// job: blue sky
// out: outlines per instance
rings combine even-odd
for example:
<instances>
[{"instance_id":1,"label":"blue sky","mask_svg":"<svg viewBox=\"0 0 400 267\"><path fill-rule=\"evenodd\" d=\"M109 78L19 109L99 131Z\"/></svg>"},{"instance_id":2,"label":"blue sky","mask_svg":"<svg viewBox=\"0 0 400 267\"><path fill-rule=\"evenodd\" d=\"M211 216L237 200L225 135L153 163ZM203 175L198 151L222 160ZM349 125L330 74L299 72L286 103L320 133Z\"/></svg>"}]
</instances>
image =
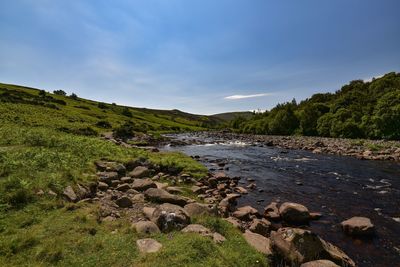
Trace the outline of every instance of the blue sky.
<instances>
[{"instance_id":1,"label":"blue sky","mask_svg":"<svg viewBox=\"0 0 400 267\"><path fill-rule=\"evenodd\" d=\"M62 89L86 98L133 106L166 109L176 109L199 114L210 114L236 110L268 109L280 102L289 101L294 97L298 100L304 99L317 92L335 91L343 84L355 79L367 79L378 76L390 71L400 71L400 0L235 0L167 0L120 1L88 0L65 1L58 0L0 1L0 81L42 88L47 90Z\"/></svg>"}]
</instances>

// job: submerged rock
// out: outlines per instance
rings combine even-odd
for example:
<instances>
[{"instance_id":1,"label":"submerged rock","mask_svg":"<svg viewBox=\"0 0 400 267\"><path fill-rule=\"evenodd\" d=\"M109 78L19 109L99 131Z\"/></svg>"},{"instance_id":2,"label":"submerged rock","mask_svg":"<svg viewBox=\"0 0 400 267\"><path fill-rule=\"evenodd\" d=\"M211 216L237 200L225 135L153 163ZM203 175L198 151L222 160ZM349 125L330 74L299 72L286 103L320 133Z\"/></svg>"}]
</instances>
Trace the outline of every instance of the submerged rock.
<instances>
[{"instance_id":1,"label":"submerged rock","mask_svg":"<svg viewBox=\"0 0 400 267\"><path fill-rule=\"evenodd\" d=\"M363 217L353 217L349 219L342 222L341 225L342 228L345 233L354 236L370 236L374 234L374 226L369 218Z\"/></svg>"}]
</instances>

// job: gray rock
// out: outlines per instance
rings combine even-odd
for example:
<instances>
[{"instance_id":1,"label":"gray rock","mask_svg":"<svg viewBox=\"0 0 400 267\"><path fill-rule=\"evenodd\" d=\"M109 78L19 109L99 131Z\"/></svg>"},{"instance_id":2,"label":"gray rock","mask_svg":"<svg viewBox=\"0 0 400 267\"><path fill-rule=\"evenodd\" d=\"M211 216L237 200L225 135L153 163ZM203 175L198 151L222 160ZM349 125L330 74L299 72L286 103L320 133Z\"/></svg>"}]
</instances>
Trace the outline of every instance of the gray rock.
<instances>
[{"instance_id":1,"label":"gray rock","mask_svg":"<svg viewBox=\"0 0 400 267\"><path fill-rule=\"evenodd\" d=\"M353 217L349 219L342 222L341 225L342 228L345 233L354 236L370 236L374 234L374 226L369 218L363 217Z\"/></svg>"},{"instance_id":2,"label":"gray rock","mask_svg":"<svg viewBox=\"0 0 400 267\"><path fill-rule=\"evenodd\" d=\"M162 244L155 240L153 239L148 238L144 239L140 239L136 241L136 243L140 252L143 253L153 253L157 252L162 248Z\"/></svg>"},{"instance_id":3,"label":"gray rock","mask_svg":"<svg viewBox=\"0 0 400 267\"><path fill-rule=\"evenodd\" d=\"M252 219L252 215L256 215L255 216L259 215L258 210L250 206L244 206L239 208L232 214L232 215L237 218L241 220L250 220Z\"/></svg>"},{"instance_id":4,"label":"gray rock","mask_svg":"<svg viewBox=\"0 0 400 267\"><path fill-rule=\"evenodd\" d=\"M279 211L281 218L285 221L289 223L298 224L307 223L310 219L310 214L308 210L305 206L302 205L297 203L285 202L280 206Z\"/></svg>"},{"instance_id":5,"label":"gray rock","mask_svg":"<svg viewBox=\"0 0 400 267\"><path fill-rule=\"evenodd\" d=\"M190 203L184 206L184 208L187 213L191 218L195 216L206 215L211 215L213 214L212 210L208 205L195 202L196 203Z\"/></svg>"},{"instance_id":6,"label":"gray rock","mask_svg":"<svg viewBox=\"0 0 400 267\"><path fill-rule=\"evenodd\" d=\"M185 198L171 194L166 191L162 189L154 188L149 188L144 193L146 198L152 201L160 203L169 203L178 205L183 206L187 204L187 200Z\"/></svg>"},{"instance_id":7,"label":"gray rock","mask_svg":"<svg viewBox=\"0 0 400 267\"><path fill-rule=\"evenodd\" d=\"M67 200L72 202L76 202L78 199L77 195L76 194L71 186L67 186L64 190L63 192L63 196L66 197Z\"/></svg>"},{"instance_id":8,"label":"gray rock","mask_svg":"<svg viewBox=\"0 0 400 267\"><path fill-rule=\"evenodd\" d=\"M118 173L116 172L101 172L97 173L97 174L99 178L99 181L109 184L111 184L111 181L114 180L118 179Z\"/></svg>"},{"instance_id":9,"label":"gray rock","mask_svg":"<svg viewBox=\"0 0 400 267\"><path fill-rule=\"evenodd\" d=\"M271 238L273 249L287 261L291 265L297 265L318 259L323 259L332 261L341 266L349 266L354 267L355 263L341 250L333 245L323 240L317 235L307 230L296 228L281 228L277 231L271 231Z\"/></svg>"},{"instance_id":10,"label":"gray rock","mask_svg":"<svg viewBox=\"0 0 400 267\"><path fill-rule=\"evenodd\" d=\"M227 240L226 239L226 238L220 234L215 232L213 232L209 229L199 224L191 224L182 229L181 231L185 233L196 233L201 235L202 236L208 237L212 238L215 243L219 244Z\"/></svg>"},{"instance_id":11,"label":"gray rock","mask_svg":"<svg viewBox=\"0 0 400 267\"><path fill-rule=\"evenodd\" d=\"M133 224L133 226L138 234L155 234L160 233L160 230L156 224L150 221L140 221Z\"/></svg>"},{"instance_id":12,"label":"gray rock","mask_svg":"<svg viewBox=\"0 0 400 267\"><path fill-rule=\"evenodd\" d=\"M271 224L268 220L264 219L253 219L253 220L249 228L250 231L261 235L266 236L268 235L271 229Z\"/></svg>"},{"instance_id":13,"label":"gray rock","mask_svg":"<svg viewBox=\"0 0 400 267\"><path fill-rule=\"evenodd\" d=\"M168 203L164 203L156 207L154 211L151 216L151 220L163 231L168 231L176 229L181 229L190 223L190 217L182 207Z\"/></svg>"},{"instance_id":14,"label":"gray rock","mask_svg":"<svg viewBox=\"0 0 400 267\"><path fill-rule=\"evenodd\" d=\"M144 207L143 209L143 213L147 219L148 218L150 220L154 219L153 218L153 214L155 210L155 208L151 207Z\"/></svg>"},{"instance_id":15,"label":"gray rock","mask_svg":"<svg viewBox=\"0 0 400 267\"><path fill-rule=\"evenodd\" d=\"M98 189L102 191L106 191L108 188L109 187L108 184L107 184L103 182L98 182Z\"/></svg>"},{"instance_id":16,"label":"gray rock","mask_svg":"<svg viewBox=\"0 0 400 267\"><path fill-rule=\"evenodd\" d=\"M137 166L134 170L129 173L129 176L135 178L142 178L148 176L150 173L148 168L143 166Z\"/></svg>"},{"instance_id":17,"label":"gray rock","mask_svg":"<svg viewBox=\"0 0 400 267\"><path fill-rule=\"evenodd\" d=\"M268 256L270 256L273 254L272 252L270 239L259 234L246 230L244 234L243 232L243 237L244 237L247 243L259 252Z\"/></svg>"},{"instance_id":18,"label":"gray rock","mask_svg":"<svg viewBox=\"0 0 400 267\"><path fill-rule=\"evenodd\" d=\"M150 178L146 178L144 179L135 179L132 184L131 187L131 188L139 191L143 191L150 188L157 188L157 186Z\"/></svg>"},{"instance_id":19,"label":"gray rock","mask_svg":"<svg viewBox=\"0 0 400 267\"><path fill-rule=\"evenodd\" d=\"M126 183L122 184L121 184L117 186L116 190L124 192L129 191L127 190L131 189L130 185Z\"/></svg>"}]
</instances>

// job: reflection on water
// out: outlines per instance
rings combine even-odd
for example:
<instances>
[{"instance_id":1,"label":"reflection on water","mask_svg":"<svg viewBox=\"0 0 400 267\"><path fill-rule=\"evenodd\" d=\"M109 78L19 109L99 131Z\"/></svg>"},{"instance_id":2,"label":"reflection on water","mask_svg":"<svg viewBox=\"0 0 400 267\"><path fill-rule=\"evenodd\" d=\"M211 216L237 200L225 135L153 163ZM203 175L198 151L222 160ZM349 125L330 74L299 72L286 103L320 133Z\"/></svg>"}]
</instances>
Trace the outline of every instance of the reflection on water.
<instances>
[{"instance_id":1,"label":"reflection on water","mask_svg":"<svg viewBox=\"0 0 400 267\"><path fill-rule=\"evenodd\" d=\"M224 167L229 175L255 179L257 186L256 190L251 190L239 200L239 205L249 204L261 210L272 201L288 201L297 202L305 205L312 211L322 212L324 216L320 220L312 222L310 226L311 230L319 234L325 239L340 247L361 266L398 266L400 259L400 164L392 162L364 161L353 158L329 155L313 154L307 151L293 150L285 150L268 147L261 147L240 142L220 140L216 141L209 138L204 145L190 145L179 147L166 147L165 150L178 150L192 156L199 155L201 162L211 169L218 169L217 161L222 160L226 163ZM371 240L357 240L343 235L338 223L353 216L362 216L369 217L376 226L377 236ZM177 135L176 138L189 138L184 135ZM246 179L241 179L242 184L247 184Z\"/></svg>"}]
</instances>

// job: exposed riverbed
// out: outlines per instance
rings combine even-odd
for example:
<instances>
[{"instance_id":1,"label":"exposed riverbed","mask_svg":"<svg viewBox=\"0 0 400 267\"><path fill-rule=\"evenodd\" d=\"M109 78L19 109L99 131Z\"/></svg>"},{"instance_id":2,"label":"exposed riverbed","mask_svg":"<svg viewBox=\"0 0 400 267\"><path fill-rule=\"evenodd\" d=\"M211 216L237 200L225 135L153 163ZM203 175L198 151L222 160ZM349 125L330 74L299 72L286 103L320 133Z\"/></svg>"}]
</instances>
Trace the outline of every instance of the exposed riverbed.
<instances>
[{"instance_id":1,"label":"exposed riverbed","mask_svg":"<svg viewBox=\"0 0 400 267\"><path fill-rule=\"evenodd\" d=\"M387 161L364 161L351 157L323 154L317 154L303 150L291 150L267 146L260 146L236 140L230 140L201 135L192 135L180 134L170 136L177 140L184 141L190 145L164 147L165 150L181 151L192 156L199 156L198 160L204 164L211 170L223 169L230 176L240 176L244 187L248 184L247 178L254 178L257 187L239 199L238 206L250 204L261 211L272 201L288 201L300 203L308 207L311 211L322 212L324 216L319 220L313 221L309 228L326 240L340 247L360 266L400 266L400 163ZM339 222L354 216L362 216L369 217L376 226L376 235L373 239L365 240L354 239L344 235L339 227Z\"/></svg>"}]
</instances>

